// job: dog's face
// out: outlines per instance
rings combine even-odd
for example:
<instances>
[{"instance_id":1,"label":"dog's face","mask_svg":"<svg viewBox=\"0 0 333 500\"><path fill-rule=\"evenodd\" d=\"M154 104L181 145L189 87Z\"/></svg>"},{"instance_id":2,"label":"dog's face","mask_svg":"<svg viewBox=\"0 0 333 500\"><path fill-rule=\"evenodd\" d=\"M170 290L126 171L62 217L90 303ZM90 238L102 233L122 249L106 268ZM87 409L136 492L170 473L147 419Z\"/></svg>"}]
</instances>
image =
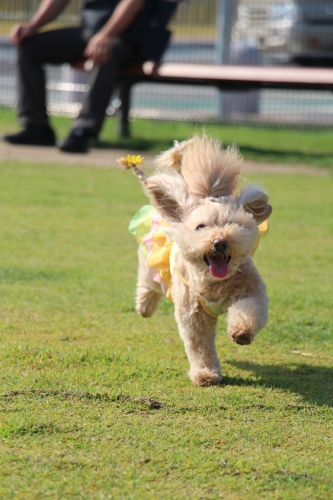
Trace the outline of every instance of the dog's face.
<instances>
[{"instance_id":1,"label":"dog's face","mask_svg":"<svg viewBox=\"0 0 333 500\"><path fill-rule=\"evenodd\" d=\"M258 227L253 215L245 210L236 200L230 197L224 197L217 199L204 199L200 205L193 208L183 222L176 224L174 232L174 238L179 247L184 259L194 266L198 271L213 279L225 279L237 270L247 255L251 253L258 234Z\"/></svg>"},{"instance_id":2,"label":"dog's face","mask_svg":"<svg viewBox=\"0 0 333 500\"><path fill-rule=\"evenodd\" d=\"M268 195L257 185L249 185L236 194L236 188L240 172L237 156L232 150L221 151L219 146L213 141L197 139L190 141L191 146L184 149L180 167L176 169L158 173L142 180L144 188L152 203L164 219L172 225L173 229L168 233L170 238L176 241L184 259L188 262L200 273L213 281L226 279L238 270L247 255L251 254L258 234L258 225L270 216L272 209L268 202Z\"/></svg>"}]
</instances>

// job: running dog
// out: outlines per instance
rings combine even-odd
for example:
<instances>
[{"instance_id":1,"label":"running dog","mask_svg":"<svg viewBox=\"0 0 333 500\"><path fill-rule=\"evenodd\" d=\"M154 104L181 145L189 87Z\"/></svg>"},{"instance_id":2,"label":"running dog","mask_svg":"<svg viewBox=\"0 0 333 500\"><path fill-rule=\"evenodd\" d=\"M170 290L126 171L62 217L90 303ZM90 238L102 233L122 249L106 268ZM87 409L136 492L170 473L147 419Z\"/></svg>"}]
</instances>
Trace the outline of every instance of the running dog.
<instances>
[{"instance_id":1,"label":"running dog","mask_svg":"<svg viewBox=\"0 0 333 500\"><path fill-rule=\"evenodd\" d=\"M126 168L132 166L152 204L139 212L132 222L131 229L136 236L139 244L139 265L136 295L136 310L143 317L149 317L154 313L163 294L167 295L174 303L176 320L190 366L189 376L193 383L199 386L207 386L220 383L222 378L221 369L215 346L216 325L218 314L227 313L227 333L234 342L241 345L250 344L268 320L268 301L265 285L252 260L252 256L258 244L259 233L267 230L267 220L272 211L267 195L258 185L248 185L239 189L242 161L236 148L230 147L224 149L216 139L204 135L179 143L175 142L174 147L158 156L155 161L157 168L154 174L148 177L138 168L135 158L141 163L141 157L132 157L132 162L122 158L119 163Z\"/></svg>"}]
</instances>

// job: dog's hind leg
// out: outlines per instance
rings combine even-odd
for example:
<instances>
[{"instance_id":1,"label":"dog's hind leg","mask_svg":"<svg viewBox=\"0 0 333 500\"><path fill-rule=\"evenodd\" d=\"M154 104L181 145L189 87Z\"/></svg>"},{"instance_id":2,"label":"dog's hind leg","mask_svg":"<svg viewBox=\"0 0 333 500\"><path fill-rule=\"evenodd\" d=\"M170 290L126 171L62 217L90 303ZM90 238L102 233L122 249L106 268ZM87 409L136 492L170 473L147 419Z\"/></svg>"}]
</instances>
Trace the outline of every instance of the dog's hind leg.
<instances>
[{"instance_id":1,"label":"dog's hind leg","mask_svg":"<svg viewBox=\"0 0 333 500\"><path fill-rule=\"evenodd\" d=\"M136 310L143 318L149 317L155 312L161 299L162 295L160 286L151 279L147 274L146 267L146 263L144 259L140 250L139 251L139 266L137 283L136 294Z\"/></svg>"},{"instance_id":2,"label":"dog's hind leg","mask_svg":"<svg viewBox=\"0 0 333 500\"><path fill-rule=\"evenodd\" d=\"M136 309L139 314L144 318L149 317L155 312L157 308L162 295L144 286L138 284L136 292Z\"/></svg>"}]
</instances>

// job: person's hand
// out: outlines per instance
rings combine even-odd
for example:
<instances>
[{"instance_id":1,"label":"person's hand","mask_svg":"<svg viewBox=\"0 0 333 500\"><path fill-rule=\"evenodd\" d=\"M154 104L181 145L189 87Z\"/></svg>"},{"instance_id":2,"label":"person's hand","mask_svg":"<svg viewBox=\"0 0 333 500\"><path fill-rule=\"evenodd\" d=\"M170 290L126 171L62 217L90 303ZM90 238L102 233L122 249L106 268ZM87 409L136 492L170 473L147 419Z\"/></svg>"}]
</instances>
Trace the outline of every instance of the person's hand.
<instances>
[{"instance_id":1,"label":"person's hand","mask_svg":"<svg viewBox=\"0 0 333 500\"><path fill-rule=\"evenodd\" d=\"M9 35L9 38L12 43L13 44L17 46L21 44L25 39L30 37L34 35L35 34L37 30L29 23L22 23L14 26L11 31Z\"/></svg>"},{"instance_id":2,"label":"person's hand","mask_svg":"<svg viewBox=\"0 0 333 500\"><path fill-rule=\"evenodd\" d=\"M80 60L72 61L70 64L70 66L74 69L85 70L86 59L82 59Z\"/></svg>"},{"instance_id":3,"label":"person's hand","mask_svg":"<svg viewBox=\"0 0 333 500\"><path fill-rule=\"evenodd\" d=\"M89 72L93 69L94 63L91 59L82 59L80 60L72 61L70 64L70 66L74 69L83 70L87 72Z\"/></svg>"},{"instance_id":4,"label":"person's hand","mask_svg":"<svg viewBox=\"0 0 333 500\"><path fill-rule=\"evenodd\" d=\"M92 60L96 64L106 64L110 59L114 42L114 38L100 33L96 33L90 40L85 50L84 55L87 59Z\"/></svg>"}]
</instances>

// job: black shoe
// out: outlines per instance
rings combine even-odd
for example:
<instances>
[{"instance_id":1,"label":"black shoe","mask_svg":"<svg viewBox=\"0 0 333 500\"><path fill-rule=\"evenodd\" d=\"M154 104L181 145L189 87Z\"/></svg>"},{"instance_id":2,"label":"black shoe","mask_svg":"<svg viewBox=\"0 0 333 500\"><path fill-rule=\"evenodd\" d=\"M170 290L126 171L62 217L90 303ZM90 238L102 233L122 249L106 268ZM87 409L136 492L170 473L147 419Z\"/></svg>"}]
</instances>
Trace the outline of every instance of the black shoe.
<instances>
[{"instance_id":1,"label":"black shoe","mask_svg":"<svg viewBox=\"0 0 333 500\"><path fill-rule=\"evenodd\" d=\"M7 142L12 144L21 145L49 146L54 146L56 142L55 139L55 135L52 129L48 127L43 128L29 125L24 129L16 134L6 135L2 138Z\"/></svg>"},{"instance_id":2,"label":"black shoe","mask_svg":"<svg viewBox=\"0 0 333 500\"><path fill-rule=\"evenodd\" d=\"M64 152L75 153L86 153L89 148L89 142L90 134L82 128L77 128L72 130L67 138L59 145L59 149Z\"/></svg>"}]
</instances>

